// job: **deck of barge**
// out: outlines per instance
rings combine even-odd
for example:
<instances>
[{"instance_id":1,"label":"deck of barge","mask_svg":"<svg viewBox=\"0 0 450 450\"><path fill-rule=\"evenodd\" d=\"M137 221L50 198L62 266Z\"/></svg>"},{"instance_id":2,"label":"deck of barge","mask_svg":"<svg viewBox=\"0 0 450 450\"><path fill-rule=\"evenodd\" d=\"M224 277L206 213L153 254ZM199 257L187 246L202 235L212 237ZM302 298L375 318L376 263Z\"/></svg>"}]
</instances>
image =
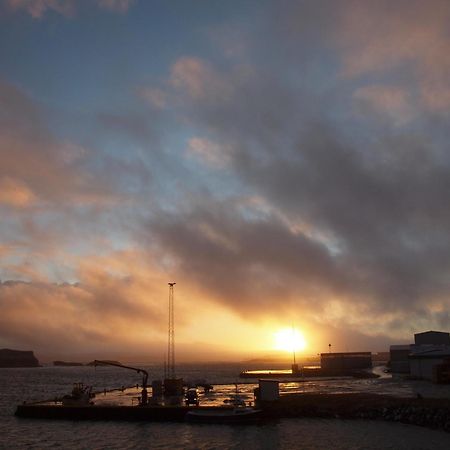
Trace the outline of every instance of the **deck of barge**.
<instances>
[{"instance_id":1,"label":"deck of barge","mask_svg":"<svg viewBox=\"0 0 450 450\"><path fill-rule=\"evenodd\" d=\"M214 390L206 394L200 390L199 398L201 406L184 406L183 397L162 397L155 399L150 398L149 405L139 407L139 400L141 388L131 387L101 392L97 392L92 405L74 406L63 405L60 399L50 399L43 401L24 403L17 406L15 416L30 418L79 420L126 420L181 421L189 410L196 408L205 409L230 409L225 400L235 393L235 385L217 385ZM239 390L239 395L243 397L247 404L254 403L253 391L255 384L241 384Z\"/></svg>"}]
</instances>

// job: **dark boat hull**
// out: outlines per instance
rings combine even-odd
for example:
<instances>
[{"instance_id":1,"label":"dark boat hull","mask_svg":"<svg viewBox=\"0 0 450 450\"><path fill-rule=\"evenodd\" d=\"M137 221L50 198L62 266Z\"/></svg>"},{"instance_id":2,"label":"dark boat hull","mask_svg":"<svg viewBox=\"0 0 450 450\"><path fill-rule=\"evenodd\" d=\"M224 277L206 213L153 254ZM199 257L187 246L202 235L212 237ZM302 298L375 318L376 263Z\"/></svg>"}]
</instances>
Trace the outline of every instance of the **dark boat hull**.
<instances>
[{"instance_id":1,"label":"dark boat hull","mask_svg":"<svg viewBox=\"0 0 450 450\"><path fill-rule=\"evenodd\" d=\"M183 421L190 408L182 406L166 406L162 407L156 406L147 406L143 407L137 406L66 406L46 404L25 404L18 405L15 414L17 417L44 419L83 420L117 420L140 421Z\"/></svg>"},{"instance_id":2,"label":"dark boat hull","mask_svg":"<svg viewBox=\"0 0 450 450\"><path fill-rule=\"evenodd\" d=\"M254 410L242 412L236 412L233 410L218 410L191 411L186 414L186 420L190 422L199 423L213 423L238 424L253 423L262 417L262 410Z\"/></svg>"}]
</instances>

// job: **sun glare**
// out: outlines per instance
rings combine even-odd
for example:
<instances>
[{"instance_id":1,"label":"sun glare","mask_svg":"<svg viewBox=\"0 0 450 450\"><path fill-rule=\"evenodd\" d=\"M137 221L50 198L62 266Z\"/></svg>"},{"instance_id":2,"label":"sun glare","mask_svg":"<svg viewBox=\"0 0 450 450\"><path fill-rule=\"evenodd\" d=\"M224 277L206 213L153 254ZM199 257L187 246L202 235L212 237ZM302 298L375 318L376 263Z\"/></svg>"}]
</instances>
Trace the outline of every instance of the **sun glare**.
<instances>
[{"instance_id":1,"label":"sun glare","mask_svg":"<svg viewBox=\"0 0 450 450\"><path fill-rule=\"evenodd\" d=\"M307 344L307 343L301 331L297 329L289 328L284 328L274 333L274 347L276 350L287 351L291 352L304 350Z\"/></svg>"}]
</instances>

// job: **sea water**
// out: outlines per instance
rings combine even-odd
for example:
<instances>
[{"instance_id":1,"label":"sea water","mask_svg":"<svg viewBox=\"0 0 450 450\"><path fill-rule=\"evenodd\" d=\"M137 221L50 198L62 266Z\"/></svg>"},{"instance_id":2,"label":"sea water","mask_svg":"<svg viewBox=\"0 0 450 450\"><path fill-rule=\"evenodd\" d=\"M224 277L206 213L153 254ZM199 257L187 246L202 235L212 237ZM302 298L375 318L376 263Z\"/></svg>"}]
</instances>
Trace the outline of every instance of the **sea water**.
<instances>
[{"instance_id":1,"label":"sea water","mask_svg":"<svg viewBox=\"0 0 450 450\"><path fill-rule=\"evenodd\" d=\"M142 380L134 372L112 367L44 367L24 369L0 369L0 449L45 449L50 448L73 449L141 449L149 448L190 449L365 449L450 449L450 433L409 425L376 421L313 419L309 418L283 419L259 425L236 426L226 425L204 425L184 423L126 422L100 421L96 422L80 421L56 421L16 418L14 414L15 406L25 400L41 400L63 395L70 391L72 383L80 381L93 386L96 391L132 385ZM401 382L386 378L375 380L312 380L305 383L286 383L283 388L291 391L334 392L366 391L415 395L419 389L422 395L450 396L449 387L435 388L427 382L415 383ZM239 383L238 374L242 367L237 364L224 364L194 365L179 366L179 375L192 380L203 378L212 383ZM162 367L148 366L149 380L162 378Z\"/></svg>"}]
</instances>

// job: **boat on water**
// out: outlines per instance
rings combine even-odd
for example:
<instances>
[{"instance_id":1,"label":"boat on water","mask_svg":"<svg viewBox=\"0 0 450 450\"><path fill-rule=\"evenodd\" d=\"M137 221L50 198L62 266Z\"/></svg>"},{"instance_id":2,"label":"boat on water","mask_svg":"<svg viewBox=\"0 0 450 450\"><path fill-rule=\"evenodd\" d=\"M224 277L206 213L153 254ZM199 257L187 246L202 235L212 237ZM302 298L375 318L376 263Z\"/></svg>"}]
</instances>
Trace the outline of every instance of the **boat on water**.
<instances>
[{"instance_id":1,"label":"boat on water","mask_svg":"<svg viewBox=\"0 0 450 450\"><path fill-rule=\"evenodd\" d=\"M191 410L187 412L185 417L187 421L201 423L247 423L256 421L262 416L262 410L259 410L252 407L239 407L231 408L223 407L225 408L205 409L201 409Z\"/></svg>"},{"instance_id":2,"label":"boat on water","mask_svg":"<svg viewBox=\"0 0 450 450\"><path fill-rule=\"evenodd\" d=\"M186 420L191 422L206 423L244 423L253 422L259 419L262 415L262 411L251 406L247 406L245 402L245 398L238 393L238 388L236 384L236 393L228 399L224 400L224 403L230 405L230 406L211 409L195 409L191 410L186 413Z\"/></svg>"},{"instance_id":3,"label":"boat on water","mask_svg":"<svg viewBox=\"0 0 450 450\"><path fill-rule=\"evenodd\" d=\"M82 383L75 383L72 390L71 394L66 395L62 397L62 406L86 406L94 404L91 400L96 395L92 391L92 386L86 386Z\"/></svg>"}]
</instances>

